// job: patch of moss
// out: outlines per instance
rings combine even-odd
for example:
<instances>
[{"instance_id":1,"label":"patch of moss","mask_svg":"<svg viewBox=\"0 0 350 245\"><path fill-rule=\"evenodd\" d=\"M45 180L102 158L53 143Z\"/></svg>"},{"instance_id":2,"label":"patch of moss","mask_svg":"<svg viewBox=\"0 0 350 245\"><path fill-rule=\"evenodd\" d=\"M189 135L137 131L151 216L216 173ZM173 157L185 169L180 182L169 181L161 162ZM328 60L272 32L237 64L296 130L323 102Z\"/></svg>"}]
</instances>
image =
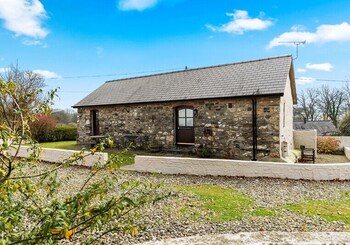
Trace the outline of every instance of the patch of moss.
<instances>
[{"instance_id":1,"label":"patch of moss","mask_svg":"<svg viewBox=\"0 0 350 245\"><path fill-rule=\"evenodd\" d=\"M263 217L267 217L265 216L269 217L273 216L280 215L279 212L273 209L267 208L259 208L254 210L250 213L254 216Z\"/></svg>"},{"instance_id":2,"label":"patch of moss","mask_svg":"<svg viewBox=\"0 0 350 245\"><path fill-rule=\"evenodd\" d=\"M343 192L340 199L334 200L307 200L303 202L294 204L286 205L282 207L293 212L301 213L305 215L314 216L318 216L328 221L342 221L347 224L349 230L350 226L350 192Z\"/></svg>"},{"instance_id":3,"label":"patch of moss","mask_svg":"<svg viewBox=\"0 0 350 245\"><path fill-rule=\"evenodd\" d=\"M243 215L249 213L249 211L254 202L250 197L234 189L218 187L216 186L203 185L201 186L179 186L175 189L182 191L193 194L200 197L203 203L202 207L211 211L212 211L210 217L213 221L219 222L223 222L241 219Z\"/></svg>"},{"instance_id":4,"label":"patch of moss","mask_svg":"<svg viewBox=\"0 0 350 245\"><path fill-rule=\"evenodd\" d=\"M195 221L200 219L202 215L200 211L197 209L192 208L194 207L185 206L183 207L182 207L178 209L179 213L185 216L187 216L191 218L192 220L196 220Z\"/></svg>"}]
</instances>

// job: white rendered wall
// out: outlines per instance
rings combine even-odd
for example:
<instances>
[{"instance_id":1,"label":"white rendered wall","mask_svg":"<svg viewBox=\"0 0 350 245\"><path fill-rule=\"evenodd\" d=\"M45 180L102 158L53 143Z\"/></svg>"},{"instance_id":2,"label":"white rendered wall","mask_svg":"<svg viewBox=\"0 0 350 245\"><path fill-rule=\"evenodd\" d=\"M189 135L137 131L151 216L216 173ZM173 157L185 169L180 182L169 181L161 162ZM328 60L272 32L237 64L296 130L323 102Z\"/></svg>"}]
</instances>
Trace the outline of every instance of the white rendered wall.
<instances>
[{"instance_id":1,"label":"white rendered wall","mask_svg":"<svg viewBox=\"0 0 350 245\"><path fill-rule=\"evenodd\" d=\"M294 145L295 149L300 149L300 145L305 145L306 148L311 148L315 149L315 154L317 157L317 131L315 130L295 130L293 131L294 137Z\"/></svg>"},{"instance_id":2,"label":"white rendered wall","mask_svg":"<svg viewBox=\"0 0 350 245\"><path fill-rule=\"evenodd\" d=\"M284 94L281 98L280 103L280 156L282 156L282 146L283 146L282 142L287 142L288 146L288 150L287 154L288 156L289 151L294 148L293 131L293 100L291 88L291 83L289 75L288 77L286 83Z\"/></svg>"},{"instance_id":3,"label":"white rendered wall","mask_svg":"<svg viewBox=\"0 0 350 245\"><path fill-rule=\"evenodd\" d=\"M130 169L141 172L147 172L169 174L207 175L220 176L262 177L296 179L319 180L350 180L350 163L320 164L304 164L267 162L251 161L245 161L221 159L206 159L192 158L170 157L142 156L136 156L134 165L125 167L124 169Z\"/></svg>"},{"instance_id":4,"label":"white rendered wall","mask_svg":"<svg viewBox=\"0 0 350 245\"><path fill-rule=\"evenodd\" d=\"M350 147L344 147L344 152L346 157L350 160Z\"/></svg>"}]
</instances>

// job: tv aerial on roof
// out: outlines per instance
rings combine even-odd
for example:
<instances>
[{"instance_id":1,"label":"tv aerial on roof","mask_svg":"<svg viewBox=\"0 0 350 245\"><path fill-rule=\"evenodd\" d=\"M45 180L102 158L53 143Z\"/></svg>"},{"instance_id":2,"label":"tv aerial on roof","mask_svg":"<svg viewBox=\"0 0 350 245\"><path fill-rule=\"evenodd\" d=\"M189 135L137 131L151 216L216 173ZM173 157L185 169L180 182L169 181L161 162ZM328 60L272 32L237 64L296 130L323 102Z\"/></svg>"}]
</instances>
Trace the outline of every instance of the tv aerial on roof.
<instances>
[{"instance_id":1,"label":"tv aerial on roof","mask_svg":"<svg viewBox=\"0 0 350 245\"><path fill-rule=\"evenodd\" d=\"M306 40L302 41L296 41L282 42L278 42L281 43L292 44L296 46L296 54L295 58L292 59L295 60L298 58L299 49L299 45L304 45L306 42Z\"/></svg>"}]
</instances>

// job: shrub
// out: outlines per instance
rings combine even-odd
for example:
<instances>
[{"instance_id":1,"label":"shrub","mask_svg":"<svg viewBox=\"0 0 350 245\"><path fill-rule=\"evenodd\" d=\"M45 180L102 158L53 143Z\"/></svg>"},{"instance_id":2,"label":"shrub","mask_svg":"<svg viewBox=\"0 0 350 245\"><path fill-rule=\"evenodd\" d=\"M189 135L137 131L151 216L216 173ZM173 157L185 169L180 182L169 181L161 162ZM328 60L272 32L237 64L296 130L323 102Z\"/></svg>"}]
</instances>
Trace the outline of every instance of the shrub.
<instances>
[{"instance_id":1,"label":"shrub","mask_svg":"<svg viewBox=\"0 0 350 245\"><path fill-rule=\"evenodd\" d=\"M318 137L317 140L317 149L318 153L334 153L338 150L340 142L340 141L332 137Z\"/></svg>"},{"instance_id":2,"label":"shrub","mask_svg":"<svg viewBox=\"0 0 350 245\"><path fill-rule=\"evenodd\" d=\"M102 142L105 148L112 148L114 145L114 140L112 136L109 136L102 141L104 142Z\"/></svg>"},{"instance_id":3,"label":"shrub","mask_svg":"<svg viewBox=\"0 0 350 245\"><path fill-rule=\"evenodd\" d=\"M59 125L61 126L57 126L52 133L50 141L61 141L76 140L77 136L77 127L66 125Z\"/></svg>"},{"instance_id":4,"label":"shrub","mask_svg":"<svg viewBox=\"0 0 350 245\"><path fill-rule=\"evenodd\" d=\"M212 149L207 146L199 145L194 148L194 152L196 153L198 157L203 158L210 158L213 154L213 153Z\"/></svg>"},{"instance_id":5,"label":"shrub","mask_svg":"<svg viewBox=\"0 0 350 245\"><path fill-rule=\"evenodd\" d=\"M339 123L339 130L341 134L341 135L346 136L350 136L350 112L348 112L342 119Z\"/></svg>"},{"instance_id":6,"label":"shrub","mask_svg":"<svg viewBox=\"0 0 350 245\"><path fill-rule=\"evenodd\" d=\"M77 161L81 161L87 156L87 152L83 151L76 153L66 159L62 159L55 165L49 166L40 162L40 146L30 138L32 134L40 135L39 131L48 129L53 130L55 126L55 120L47 116L33 114L33 110L29 110L21 107L16 98L17 89L16 84L11 82L5 83L0 80L0 98L6 98L6 104L15 105L12 109L16 112L17 120L14 125L11 120L6 120L0 123L0 234L0 244L55 244L64 239L69 240L74 239L73 244L93 244L100 243L101 237L111 233L122 234L127 232L136 237L138 230L137 224L142 224L142 206L148 207L158 201L170 195L164 192L158 188L159 184L136 181L118 180L114 173L120 163L120 158L116 157L106 162L96 162L93 167L79 177L82 181L74 182L74 189L66 182L74 178L74 168ZM16 148L25 142L29 143L32 153L27 157L19 157ZM20 91L18 97L29 97L38 93ZM40 104L37 108L50 109L48 105L52 105L50 97L45 104ZM101 147L97 146L89 152L92 154ZM60 170L64 169L67 174L61 175ZM33 134L30 128L29 121L33 125Z\"/></svg>"},{"instance_id":7,"label":"shrub","mask_svg":"<svg viewBox=\"0 0 350 245\"><path fill-rule=\"evenodd\" d=\"M56 126L56 120L52 117L48 115L43 114L39 114L35 116L35 120L31 123L30 127L32 136L33 139L39 142L44 142L52 140L52 136Z\"/></svg>"}]
</instances>

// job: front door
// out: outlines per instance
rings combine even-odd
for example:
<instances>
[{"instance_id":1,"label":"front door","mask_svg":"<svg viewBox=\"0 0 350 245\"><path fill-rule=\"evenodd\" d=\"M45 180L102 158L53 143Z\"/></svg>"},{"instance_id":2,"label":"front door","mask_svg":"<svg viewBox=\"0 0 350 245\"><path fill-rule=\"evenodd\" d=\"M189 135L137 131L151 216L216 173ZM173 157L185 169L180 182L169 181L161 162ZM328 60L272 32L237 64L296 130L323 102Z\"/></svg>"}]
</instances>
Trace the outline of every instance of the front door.
<instances>
[{"instance_id":1,"label":"front door","mask_svg":"<svg viewBox=\"0 0 350 245\"><path fill-rule=\"evenodd\" d=\"M176 129L177 143L180 144L193 144L194 142L194 120L193 115L194 117L193 108L191 107L178 107L176 110L176 118L177 122Z\"/></svg>"}]
</instances>

